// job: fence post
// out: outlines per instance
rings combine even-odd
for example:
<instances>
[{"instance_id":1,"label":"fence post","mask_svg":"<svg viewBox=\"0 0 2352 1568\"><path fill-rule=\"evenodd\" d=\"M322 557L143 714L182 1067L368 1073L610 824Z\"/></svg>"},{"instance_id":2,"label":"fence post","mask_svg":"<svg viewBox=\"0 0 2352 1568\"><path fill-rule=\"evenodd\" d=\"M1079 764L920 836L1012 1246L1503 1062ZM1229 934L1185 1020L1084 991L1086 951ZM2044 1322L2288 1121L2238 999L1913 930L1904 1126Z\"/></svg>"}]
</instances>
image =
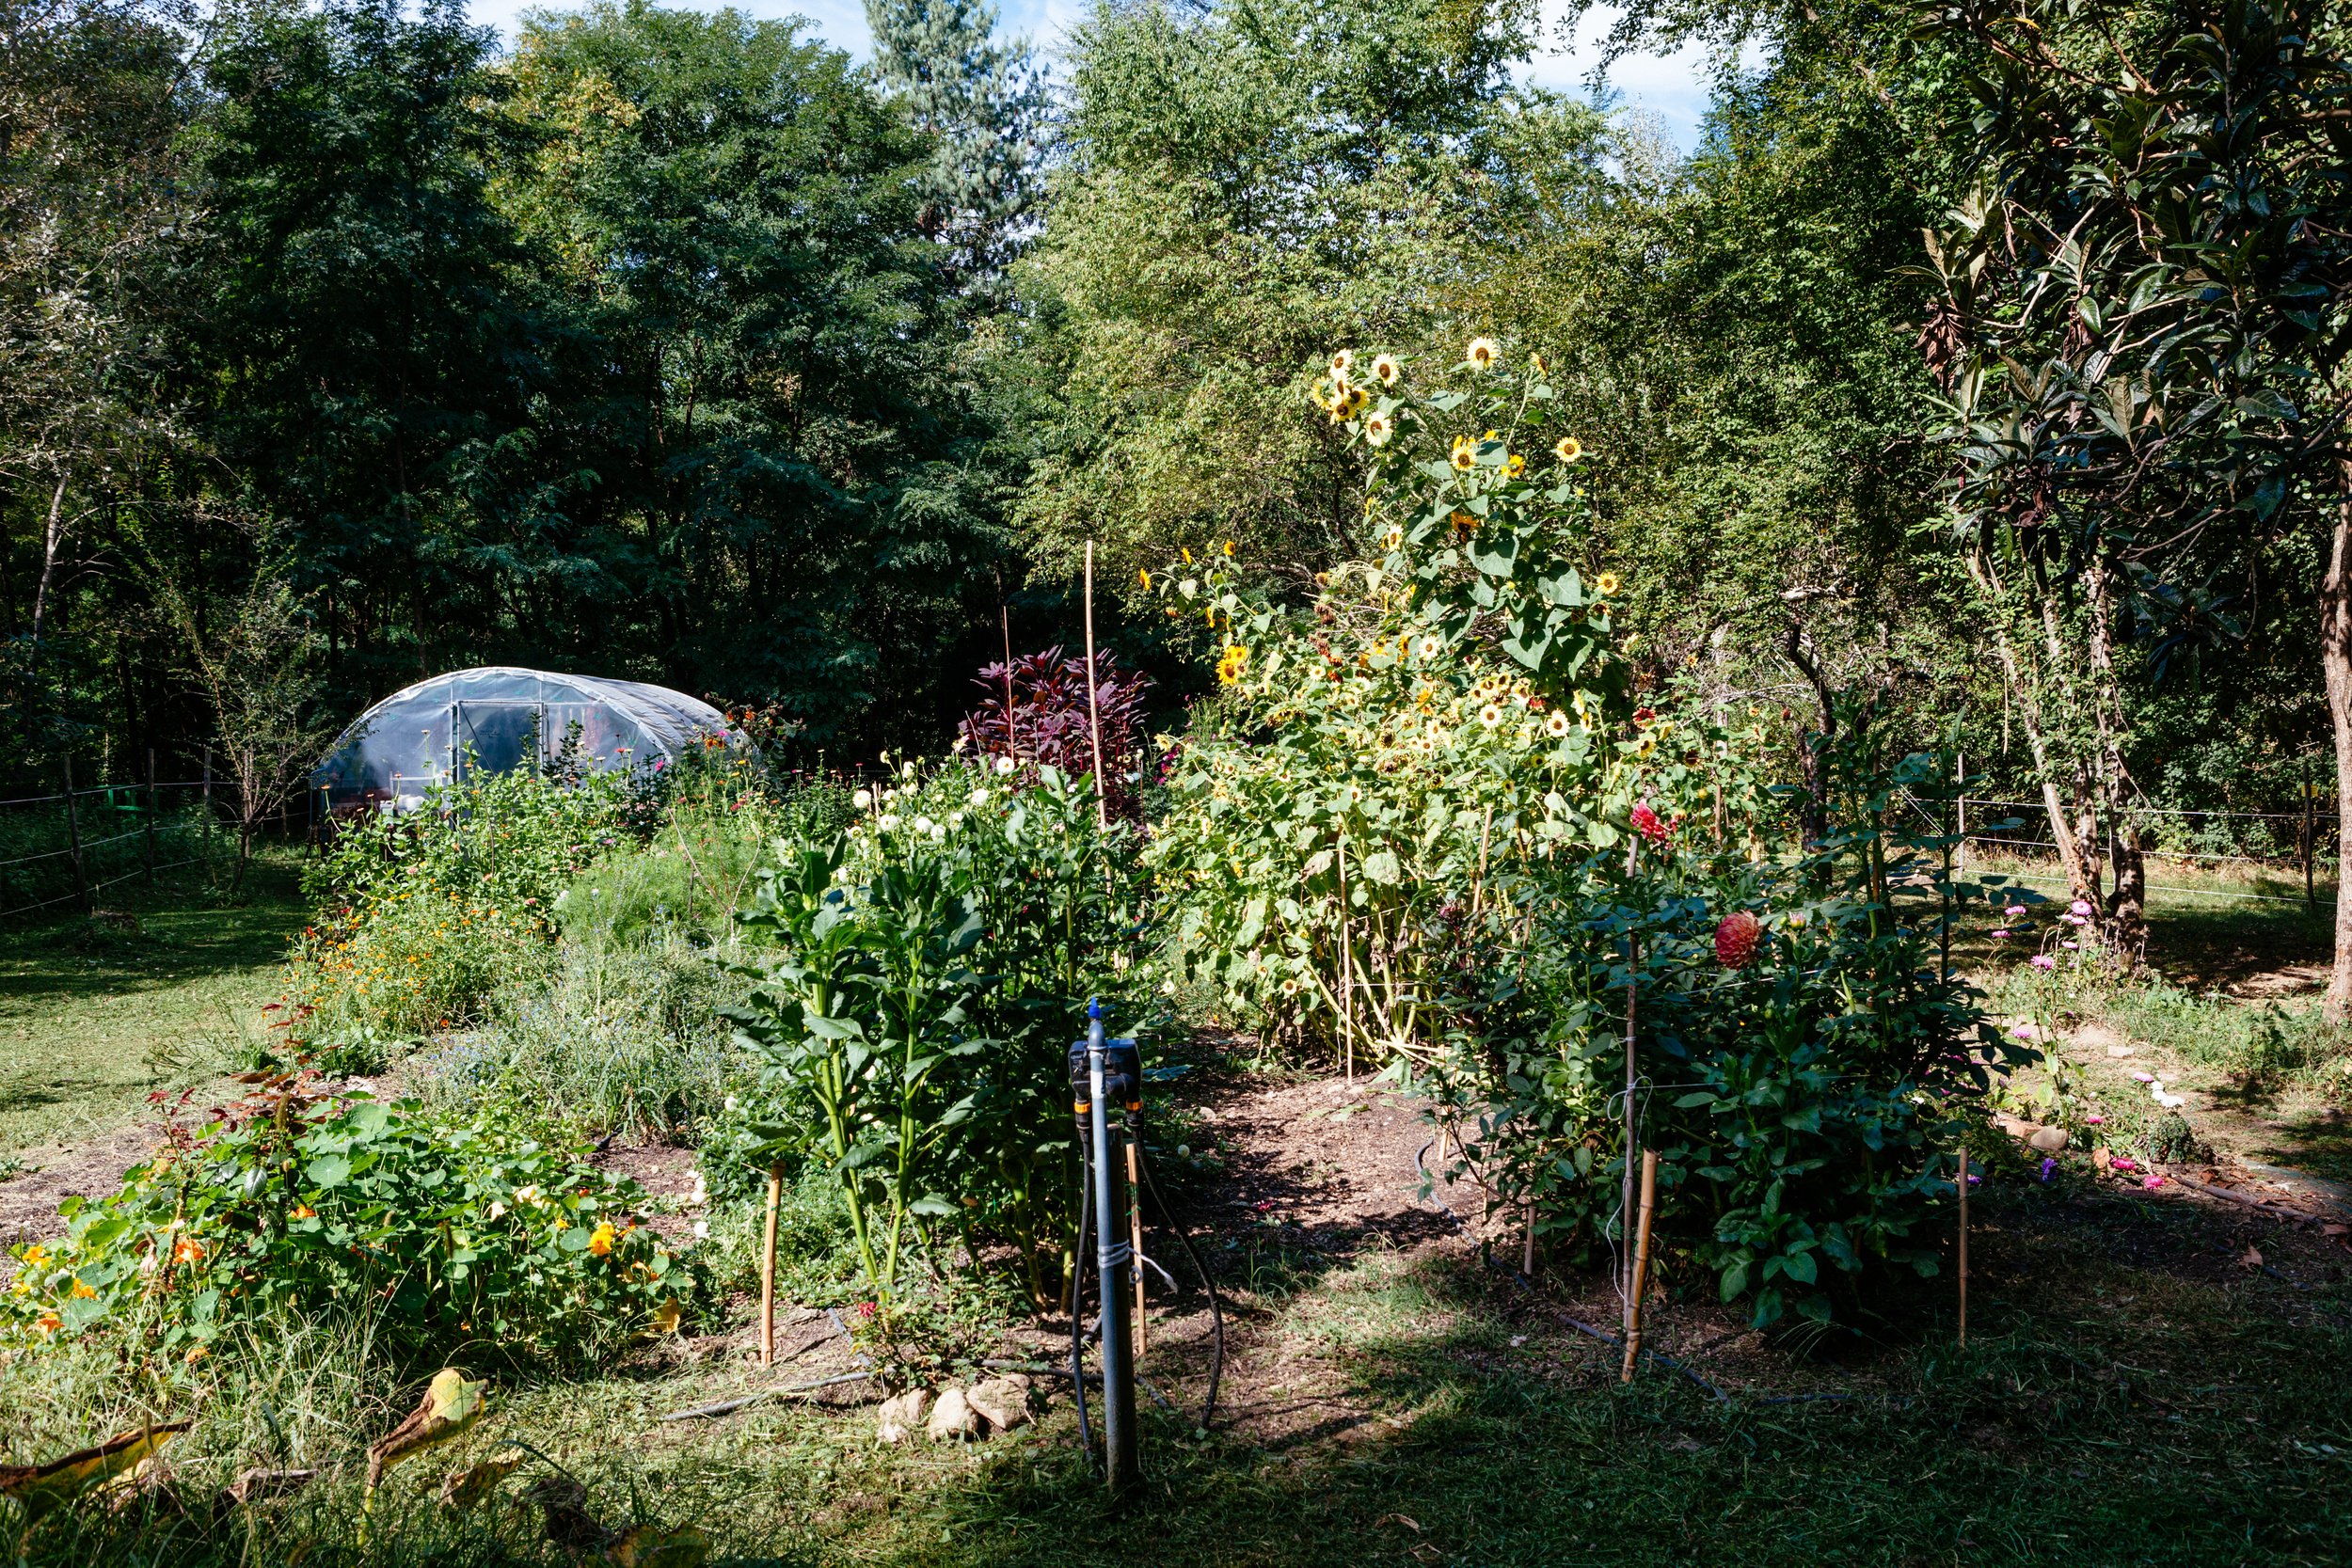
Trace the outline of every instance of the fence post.
<instances>
[{"instance_id":1,"label":"fence post","mask_svg":"<svg viewBox=\"0 0 2352 1568\"><path fill-rule=\"evenodd\" d=\"M154 748L150 747L147 752L147 809L145 818L146 879L151 888L154 885L156 871L156 843L155 821L158 806Z\"/></svg>"},{"instance_id":2,"label":"fence post","mask_svg":"<svg viewBox=\"0 0 2352 1568\"><path fill-rule=\"evenodd\" d=\"M87 917L91 911L90 900L78 827L78 816L75 803L73 777L70 755L62 759L65 799L68 816L71 857L73 868L78 904Z\"/></svg>"},{"instance_id":3,"label":"fence post","mask_svg":"<svg viewBox=\"0 0 2352 1568\"><path fill-rule=\"evenodd\" d=\"M2315 907L2313 879L2315 788L2309 775L2309 763L2306 757L2303 769L2302 795L2301 859L2304 876L2307 911Z\"/></svg>"},{"instance_id":4,"label":"fence post","mask_svg":"<svg viewBox=\"0 0 2352 1568\"><path fill-rule=\"evenodd\" d=\"M212 864L213 802L211 745L206 742L201 754L200 809L201 828L199 854L202 859L202 874L207 882L211 881L214 873Z\"/></svg>"}]
</instances>

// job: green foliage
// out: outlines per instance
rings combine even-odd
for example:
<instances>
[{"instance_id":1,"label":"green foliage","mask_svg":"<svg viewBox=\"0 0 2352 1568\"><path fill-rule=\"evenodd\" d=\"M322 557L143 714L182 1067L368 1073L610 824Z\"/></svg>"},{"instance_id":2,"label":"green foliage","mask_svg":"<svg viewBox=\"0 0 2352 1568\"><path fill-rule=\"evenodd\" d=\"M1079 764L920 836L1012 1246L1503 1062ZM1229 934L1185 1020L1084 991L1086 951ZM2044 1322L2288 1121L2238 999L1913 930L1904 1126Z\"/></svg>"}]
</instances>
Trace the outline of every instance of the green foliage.
<instances>
[{"instance_id":1,"label":"green foliage","mask_svg":"<svg viewBox=\"0 0 2352 1568\"><path fill-rule=\"evenodd\" d=\"M415 1057L411 1065L421 1098L444 1114L495 1113L508 1125L545 1129L548 1136L580 1127L639 1138L681 1139L696 1134L745 1076L717 1011L740 1000L743 988L703 950L674 930L661 930L627 942L564 940L543 971L508 979L489 995L480 1025Z\"/></svg>"},{"instance_id":2,"label":"green foliage","mask_svg":"<svg viewBox=\"0 0 2352 1568\"><path fill-rule=\"evenodd\" d=\"M755 1162L806 1162L828 1172L845 1195L863 1272L880 1296L892 1296L906 1244L989 1233L1014 1243L1028 1289L1041 1304L1053 1296L1042 1270L1069 1246L1075 1180L1064 1051L1092 996L1114 1007L1133 984L1137 896L1122 823L1097 830L1093 796L1050 768L1016 795L986 766L953 761L927 774L911 765L878 796L860 792L869 816L832 847L801 847L768 876L745 922L779 945L783 955L761 970L751 1005L731 1014L759 1063L774 1115L745 1151Z\"/></svg>"},{"instance_id":3,"label":"green foliage","mask_svg":"<svg viewBox=\"0 0 2352 1568\"><path fill-rule=\"evenodd\" d=\"M283 1078L199 1128L179 1125L155 1159L128 1172L119 1193L95 1202L69 1199L64 1241L14 1248L19 1281L5 1300L10 1336L23 1343L96 1335L116 1336L127 1350L194 1361L238 1326L353 1314L367 1317L378 1340L397 1356L426 1362L463 1352L512 1361L572 1357L638 1329L687 1288L671 1254L631 1218L644 1193L592 1167L579 1148L518 1137L495 1118L438 1121L415 1103L319 1098L306 1078Z\"/></svg>"}]
</instances>

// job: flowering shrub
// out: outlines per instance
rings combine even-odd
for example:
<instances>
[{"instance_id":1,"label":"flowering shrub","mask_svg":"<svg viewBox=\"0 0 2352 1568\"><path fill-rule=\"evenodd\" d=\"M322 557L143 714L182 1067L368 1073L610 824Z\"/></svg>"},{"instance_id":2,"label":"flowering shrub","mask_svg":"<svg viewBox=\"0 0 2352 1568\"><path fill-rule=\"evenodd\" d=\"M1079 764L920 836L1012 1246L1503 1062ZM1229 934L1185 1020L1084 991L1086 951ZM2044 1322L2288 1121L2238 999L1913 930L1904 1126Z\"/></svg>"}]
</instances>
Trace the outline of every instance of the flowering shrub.
<instances>
[{"instance_id":1,"label":"flowering shrub","mask_svg":"<svg viewBox=\"0 0 2352 1568\"><path fill-rule=\"evenodd\" d=\"M750 1005L732 1014L762 1068L768 1112L740 1148L742 1159L814 1164L840 1184L864 1274L880 1295L890 1296L906 1249L947 1229L972 1244L989 1237L1010 1243L1033 1296L1050 1302L1073 1229L1076 1177L1064 1053L1092 995L1116 1012L1137 974L1138 895L1123 822L1098 830L1090 786L1041 766L1025 790L992 761L956 759L927 771L908 763L892 784L858 795L861 820L835 844L794 848L787 864L771 872L746 922L779 945Z\"/></svg>"},{"instance_id":2,"label":"flowering shrub","mask_svg":"<svg viewBox=\"0 0 2352 1568\"><path fill-rule=\"evenodd\" d=\"M418 1037L473 1018L492 990L547 963L555 902L574 876L627 841L635 785L617 772L558 778L519 770L437 787L415 813L363 817L341 831L308 879L322 913L291 949L276 1017L280 1059L349 1050L354 1041Z\"/></svg>"},{"instance_id":3,"label":"flowering shrub","mask_svg":"<svg viewBox=\"0 0 2352 1568\"><path fill-rule=\"evenodd\" d=\"M151 1350L192 1362L229 1326L293 1314L370 1313L375 1338L400 1356L426 1362L465 1351L516 1359L575 1355L603 1338L675 1320L687 1278L669 1251L630 1217L644 1194L589 1166L580 1152L515 1136L489 1120L434 1121L413 1103L322 1098L307 1076L277 1080L202 1127L179 1126L155 1159L126 1173L120 1192L97 1203L68 1199L69 1232L61 1243L17 1247L17 1277L2 1307L11 1338L40 1341L63 1336L120 1335L133 1354Z\"/></svg>"},{"instance_id":4,"label":"flowering shrub","mask_svg":"<svg viewBox=\"0 0 2352 1568\"><path fill-rule=\"evenodd\" d=\"M1824 1317L1835 1282L1880 1262L1935 1267L1914 1232L1951 1187L1945 1163L1950 1120L1985 1085L1985 1062L2010 1054L1934 961L1935 922L1899 919L1886 890L1934 869L1890 852L1883 824L1897 792L1929 777L1929 758L1888 768L1849 758L1833 798L1853 819L1794 866L1767 860L1780 808L1753 768L1761 732L1720 724L1704 703L1640 694L1612 641L1613 578L1581 560L1589 512L1575 477L1584 449L1543 428L1552 397L1537 363L1511 377L1481 339L1450 388L1418 396L1396 363L1336 356L1317 398L1367 451L1371 558L1326 573L1305 611L1284 610L1246 587L1227 550L1181 559L1151 582L1168 613L1214 641L1223 698L1196 722L1169 773L1169 811L1149 852L1175 926L1174 956L1277 1029L1391 1058L1393 1077L1428 1094L1448 1134L1453 1173L1480 1182L1492 1207L1573 1252L1621 1240L1628 1049L1643 1144L1661 1152L1662 1231L1764 1323L1790 1309Z\"/></svg>"}]
</instances>

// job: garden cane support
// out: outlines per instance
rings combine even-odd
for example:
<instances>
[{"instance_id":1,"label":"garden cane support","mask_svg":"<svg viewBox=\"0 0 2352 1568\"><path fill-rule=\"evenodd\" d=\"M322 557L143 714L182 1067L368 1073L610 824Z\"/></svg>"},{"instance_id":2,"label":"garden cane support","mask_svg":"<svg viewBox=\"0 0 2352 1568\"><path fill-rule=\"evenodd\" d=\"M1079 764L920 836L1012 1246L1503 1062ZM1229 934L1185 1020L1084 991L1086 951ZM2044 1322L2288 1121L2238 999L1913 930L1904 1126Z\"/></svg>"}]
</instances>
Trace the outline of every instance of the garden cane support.
<instances>
[{"instance_id":1,"label":"garden cane support","mask_svg":"<svg viewBox=\"0 0 2352 1568\"><path fill-rule=\"evenodd\" d=\"M1625 1167L1622 1186L1620 1236L1629 1236L1635 1217L1634 1157L1638 1133L1636 1108L1638 1076L1636 1040L1636 976L1639 961L1638 939L1627 936L1627 972L1625 1043L1624 1158ZM1622 1327L1628 1338L1632 1332L1636 1310L1632 1288L1633 1259L1629 1247L1622 1280L1626 1292ZM1629 853L1629 870L1633 861Z\"/></svg>"},{"instance_id":2,"label":"garden cane support","mask_svg":"<svg viewBox=\"0 0 2352 1568\"><path fill-rule=\"evenodd\" d=\"M768 1172L761 1275L761 1363L763 1367L772 1366L774 1356L775 1262L782 1179L782 1164L771 1164Z\"/></svg>"},{"instance_id":3,"label":"garden cane support","mask_svg":"<svg viewBox=\"0 0 2352 1568\"><path fill-rule=\"evenodd\" d=\"M1654 1148L1643 1153L1638 1235L1634 1256L1631 1297L1620 1382L1631 1383L1642 1349L1643 1329L1642 1323L1655 1203L1658 1154Z\"/></svg>"}]
</instances>

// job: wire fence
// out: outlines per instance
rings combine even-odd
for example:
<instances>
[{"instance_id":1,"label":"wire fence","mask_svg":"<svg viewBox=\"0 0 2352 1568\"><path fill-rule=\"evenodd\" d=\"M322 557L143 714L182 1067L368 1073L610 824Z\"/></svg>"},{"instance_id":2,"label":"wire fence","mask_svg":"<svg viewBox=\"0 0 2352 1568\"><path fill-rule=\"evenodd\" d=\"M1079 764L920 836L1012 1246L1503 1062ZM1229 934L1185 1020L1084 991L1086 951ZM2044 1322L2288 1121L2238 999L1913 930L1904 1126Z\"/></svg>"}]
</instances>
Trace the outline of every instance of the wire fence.
<instances>
[{"instance_id":1,"label":"wire fence","mask_svg":"<svg viewBox=\"0 0 2352 1568\"><path fill-rule=\"evenodd\" d=\"M2342 865L2334 802L2312 796L2305 812L2284 813L2132 806L2121 821L2101 823L2106 833L2130 831L2146 858L2217 867L2238 867L2301 879L2306 886L2300 895L2256 892L2250 888L2189 886L2175 882L2148 882L2148 890L2189 896L2309 904L2316 901L2322 875L2332 884ZM1963 796L1950 801L1930 803L1906 794L1906 801L1939 833L1958 840L1958 865L1964 870L1970 849L1990 849L2029 860L2058 858L2062 848L2048 803ZM2175 824L2198 830L2212 822L2259 824L2275 847L2268 853L2211 849L2169 840L2165 827ZM2291 842L2278 844L2273 823L2292 825ZM2102 838L2085 847L2104 861L2110 846ZM2063 878L2021 875L2023 880L2063 881Z\"/></svg>"},{"instance_id":2,"label":"wire fence","mask_svg":"<svg viewBox=\"0 0 2352 1568\"><path fill-rule=\"evenodd\" d=\"M230 781L211 779L139 781L74 786L68 768L61 768L65 788L0 800L0 923L43 913L97 912L101 895L135 883L153 886L214 879L232 863L237 850L237 790ZM308 832L307 801L283 805L260 826L262 834L280 838Z\"/></svg>"}]
</instances>

